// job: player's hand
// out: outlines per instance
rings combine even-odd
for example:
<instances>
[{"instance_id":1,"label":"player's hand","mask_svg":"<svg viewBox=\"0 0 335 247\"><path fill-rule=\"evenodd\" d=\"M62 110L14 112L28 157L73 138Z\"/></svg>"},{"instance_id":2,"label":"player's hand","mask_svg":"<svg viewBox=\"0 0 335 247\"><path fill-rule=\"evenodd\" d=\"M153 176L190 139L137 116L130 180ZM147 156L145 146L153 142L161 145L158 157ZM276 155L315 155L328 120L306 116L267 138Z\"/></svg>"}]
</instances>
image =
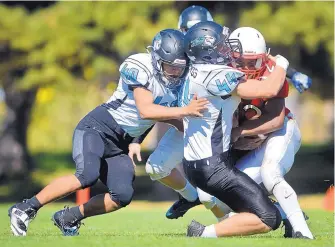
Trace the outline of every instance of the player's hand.
<instances>
[{"instance_id":1,"label":"player's hand","mask_svg":"<svg viewBox=\"0 0 335 247\"><path fill-rule=\"evenodd\" d=\"M134 161L134 156L135 154L138 161L142 161L141 156L141 145L137 143L130 143L128 149L129 147L129 152L128 154L131 159L133 163L134 167L136 167L136 165Z\"/></svg>"},{"instance_id":2,"label":"player's hand","mask_svg":"<svg viewBox=\"0 0 335 247\"><path fill-rule=\"evenodd\" d=\"M201 117L204 115L201 113L207 109L206 105L210 102L205 98L200 98L198 99L196 94L195 94L189 104L185 107L186 113L185 115L188 116L192 116Z\"/></svg>"},{"instance_id":3,"label":"player's hand","mask_svg":"<svg viewBox=\"0 0 335 247\"><path fill-rule=\"evenodd\" d=\"M299 93L303 93L304 91L309 89L311 87L312 83L312 79L306 75L302 73L298 72L295 72L292 77L291 79L291 83L292 83Z\"/></svg>"}]
</instances>

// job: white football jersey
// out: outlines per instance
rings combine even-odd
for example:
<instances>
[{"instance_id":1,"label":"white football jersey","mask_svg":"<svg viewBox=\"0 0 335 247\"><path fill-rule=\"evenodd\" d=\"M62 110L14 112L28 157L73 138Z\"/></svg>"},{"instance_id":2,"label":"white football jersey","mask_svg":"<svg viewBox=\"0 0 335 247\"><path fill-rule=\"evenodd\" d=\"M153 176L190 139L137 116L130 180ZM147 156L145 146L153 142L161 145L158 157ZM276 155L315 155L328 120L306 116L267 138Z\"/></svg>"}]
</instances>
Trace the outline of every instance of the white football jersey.
<instances>
[{"instance_id":1,"label":"white football jersey","mask_svg":"<svg viewBox=\"0 0 335 247\"><path fill-rule=\"evenodd\" d=\"M186 117L183 119L184 127L184 158L189 161L202 159L223 153L229 149L233 115L240 101L241 98L229 96L243 77L244 73L230 67L222 65L200 64L196 64L191 66L190 70L187 76L182 89L179 101L180 106L187 106L195 93L199 98L206 97L209 101L208 109L203 113L203 117Z\"/></svg>"},{"instance_id":2,"label":"white football jersey","mask_svg":"<svg viewBox=\"0 0 335 247\"><path fill-rule=\"evenodd\" d=\"M120 72L120 77L117 89L110 98L104 105L116 121L127 133L133 137L138 137L157 122L153 120L145 120L141 118L136 106L133 93L133 89L136 87L142 87L147 89L153 93L154 99L154 103L164 106L177 106L178 101L177 99L178 95L177 90L172 90L166 87L154 77L153 67L151 61L151 54L141 53L139 54L131 55L122 63L119 70Z\"/></svg>"}]
</instances>

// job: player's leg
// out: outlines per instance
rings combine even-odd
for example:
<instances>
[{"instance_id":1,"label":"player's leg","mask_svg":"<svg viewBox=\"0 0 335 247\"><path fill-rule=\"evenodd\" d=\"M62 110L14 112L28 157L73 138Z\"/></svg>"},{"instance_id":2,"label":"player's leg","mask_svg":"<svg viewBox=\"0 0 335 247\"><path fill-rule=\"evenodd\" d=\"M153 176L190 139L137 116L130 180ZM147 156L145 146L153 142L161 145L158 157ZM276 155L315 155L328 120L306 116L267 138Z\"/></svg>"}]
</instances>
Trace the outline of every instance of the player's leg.
<instances>
[{"instance_id":1,"label":"player's leg","mask_svg":"<svg viewBox=\"0 0 335 247\"><path fill-rule=\"evenodd\" d=\"M122 154L111 158L108 158L102 163L100 171L100 180L109 188L109 193L100 194L91 198L87 203L74 207L61 210L55 213L53 217L53 221L65 236L70 236L79 235L78 231L82 220L86 218L107 213L112 212L126 206L131 202L134 190L132 185L135 175L133 164L129 156L125 154Z\"/></svg>"},{"instance_id":2,"label":"player's leg","mask_svg":"<svg viewBox=\"0 0 335 247\"><path fill-rule=\"evenodd\" d=\"M35 196L22 202L14 205L9 209L9 214L11 222L11 228L14 235L26 235L29 223L36 215L38 210L44 205L67 195L81 188L89 187L95 183L99 176L100 162L100 158L103 152L103 143L100 136L97 132L84 130L77 127L74 133L73 140L73 158L76 164L76 171L75 175L70 175L61 177L54 180Z\"/></svg>"},{"instance_id":3,"label":"player's leg","mask_svg":"<svg viewBox=\"0 0 335 247\"><path fill-rule=\"evenodd\" d=\"M286 118L284 128L273 133L269 137L266 143L265 155L262 163L261 172L263 183L267 190L275 196L286 214L288 219L292 226L293 230L298 237L307 237L312 239L313 236L307 225L306 221L297 199L297 196L293 188L285 181L284 176L291 168L294 162L294 158L297 151L299 150L301 142L301 136L300 131L295 120L287 120Z\"/></svg>"},{"instance_id":4,"label":"player's leg","mask_svg":"<svg viewBox=\"0 0 335 247\"><path fill-rule=\"evenodd\" d=\"M165 216L170 219L175 219L182 216L191 208L200 204L196 189L188 181L178 169L176 169L177 164L181 163L183 158L183 134L174 128L172 126L165 134L154 151L150 156L146 164L146 171L150 176L153 181L158 181L164 185L171 188L181 195L180 199L170 207Z\"/></svg>"},{"instance_id":5,"label":"player's leg","mask_svg":"<svg viewBox=\"0 0 335 247\"><path fill-rule=\"evenodd\" d=\"M230 213L226 204L225 204L221 201L215 197L207 193L199 188L197 188L197 190L200 202L207 208L205 209L211 210L215 217L217 218L218 222L222 221L225 217L226 219L226 214Z\"/></svg>"},{"instance_id":6,"label":"player's leg","mask_svg":"<svg viewBox=\"0 0 335 247\"><path fill-rule=\"evenodd\" d=\"M115 211L130 204L133 196L134 191L133 186L133 182L135 178L135 173L133 165L131 160L128 155L122 154L117 156L106 159L103 163L101 167L100 174L100 179L108 188L109 192L105 194L98 195L91 198L88 202L84 204L79 206L81 212L84 218L107 213Z\"/></svg>"},{"instance_id":7,"label":"player's leg","mask_svg":"<svg viewBox=\"0 0 335 247\"><path fill-rule=\"evenodd\" d=\"M245 174L235 168L226 154L223 158L213 157L199 161L198 160L194 166L194 162L184 162L185 171L187 177L200 188L208 193L213 195L234 210L237 214L214 225L206 227L194 221L188 226L188 236L215 237L236 236L263 233L277 229L280 224L281 217L276 207L273 205L264 192L254 181Z\"/></svg>"},{"instance_id":8,"label":"player's leg","mask_svg":"<svg viewBox=\"0 0 335 247\"><path fill-rule=\"evenodd\" d=\"M96 130L88 129L80 129L75 131L74 141L73 146L73 158L76 163L76 173L75 175L80 182L81 185L80 188L86 188L91 186L95 184L99 178L100 174L100 169L105 149L105 144L103 138ZM65 208L53 214L52 219L54 223L61 231L64 235L68 236L72 236L77 235L83 218L83 214L79 209L79 207L74 207L70 208L66 207Z\"/></svg>"},{"instance_id":9,"label":"player's leg","mask_svg":"<svg viewBox=\"0 0 335 247\"><path fill-rule=\"evenodd\" d=\"M236 168L240 170L246 174L251 178L258 184L262 184L261 168L265 152L266 146L266 142L256 149L251 151L239 159L236 164ZM280 213L283 220L284 222L287 218L286 213L284 212L279 203L274 201L274 204L278 209ZM292 228L289 225L288 228Z\"/></svg>"}]
</instances>

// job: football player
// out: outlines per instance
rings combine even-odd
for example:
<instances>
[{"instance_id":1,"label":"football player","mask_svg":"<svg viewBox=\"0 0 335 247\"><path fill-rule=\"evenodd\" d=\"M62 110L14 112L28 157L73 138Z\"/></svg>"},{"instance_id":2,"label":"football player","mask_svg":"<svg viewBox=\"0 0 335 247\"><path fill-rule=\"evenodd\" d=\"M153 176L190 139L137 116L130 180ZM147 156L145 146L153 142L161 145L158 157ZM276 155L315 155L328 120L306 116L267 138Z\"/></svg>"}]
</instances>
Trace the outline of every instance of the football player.
<instances>
[{"instance_id":1,"label":"football player","mask_svg":"<svg viewBox=\"0 0 335 247\"><path fill-rule=\"evenodd\" d=\"M304 238L314 239L306 223L304 215L300 208L296 194L290 185L285 181L283 177L291 168L294 161L294 157L300 146L300 142L301 138L299 129L294 119L293 115L285 106L285 99L288 95L288 83L286 82L276 97L269 99L262 99L244 100L239 104L236 125L232 132L232 140L234 143L235 155L242 157L237 163L236 167L248 175L259 184L263 182L266 188L270 194L275 193L275 196L283 207L279 209L284 211L282 215L285 228L285 237ZM269 55L263 35L258 30L248 27L237 28L230 36L230 39L236 39L240 41L243 49L243 55L236 60L236 65L239 70L245 73L246 77L251 79L264 80L274 69L275 63L268 58ZM203 192L199 194L200 201L211 200L211 196ZM286 193L287 197L282 196Z\"/></svg>"},{"instance_id":2,"label":"football player","mask_svg":"<svg viewBox=\"0 0 335 247\"><path fill-rule=\"evenodd\" d=\"M195 190L195 188L187 181L176 167L181 161L183 157L182 149L183 151L182 134L178 130L172 127L166 133L162 138L152 154L150 156L146 163L146 170L152 180L156 180L178 192L181 198L173 204L167 211L166 216L169 219L176 219L182 216L191 208L200 204L198 197L198 193L202 204L204 204L206 208L212 211L219 221L223 219L224 215L222 211L226 206L219 200L205 193L200 189ZM213 19L211 15L207 9L203 7L194 5L185 9L179 17L178 28L184 33L195 24L204 21L212 21ZM129 148L130 152L129 153L130 157L137 156L138 160L141 160L140 150L140 144L132 143ZM293 69L287 68L292 78L306 78L298 72ZM296 79L292 80L299 88L310 83L310 79L307 77L307 84L305 80L300 81Z\"/></svg>"},{"instance_id":3,"label":"football player","mask_svg":"<svg viewBox=\"0 0 335 247\"><path fill-rule=\"evenodd\" d=\"M207 9L201 6L193 5L183 10L179 17L178 25L178 29L182 31L185 34L189 28L193 26L195 24L202 21L213 21L212 15L210 13ZM306 75L294 69L289 67L287 70L287 76L296 89L301 93L310 88L312 84L312 80Z\"/></svg>"},{"instance_id":4,"label":"football player","mask_svg":"<svg viewBox=\"0 0 335 247\"><path fill-rule=\"evenodd\" d=\"M177 106L177 99L176 88L181 82L187 71L187 58L184 52L184 36L179 30L167 29L159 32L154 38L149 54L141 53L130 56L120 66L120 79L117 89L108 101L92 110L82 119L74 130L72 155L76 166L76 174L61 177L54 180L36 195L31 198L10 207L8 211L12 231L15 236L26 236L29 223L34 218L41 207L57 199L65 196L80 189L92 186L100 179L108 188L108 192L93 197L83 205L64 209L57 212L52 216L52 220L65 236L71 236L78 235L81 222L84 218L111 212L126 206L131 202L133 195L134 168L132 161L128 155L128 148L129 144L139 138L153 126L156 121L162 121L172 119L179 119L186 115L202 116L202 112L206 107L207 99L194 99L190 105L182 108Z\"/></svg>"},{"instance_id":5,"label":"football player","mask_svg":"<svg viewBox=\"0 0 335 247\"><path fill-rule=\"evenodd\" d=\"M259 184L263 182L265 187L269 193L274 195L280 204L287 216L288 220L292 225L295 237L304 237L313 239L313 236L308 227L298 202L296 193L290 185L285 181L284 176L291 168L294 162L294 158L300 147L301 143L301 136L299 128L292 114L289 109L285 108L285 99L288 95L288 86L286 81L284 86L277 96L271 99L263 99L243 100L239 108L242 118L239 122L239 126L233 129L232 136L232 140L235 141L234 148L240 150L253 150L238 161L236 167L245 173ZM240 27L230 34L230 39L237 39L241 42L243 50L243 55L236 62L240 71L244 72L247 77L252 79L263 80L274 70L275 63L268 58L268 53L265 40L262 34L256 29L249 27ZM287 233L286 237L291 237L291 233ZM253 147L254 140L256 141Z\"/></svg>"},{"instance_id":6,"label":"football player","mask_svg":"<svg viewBox=\"0 0 335 247\"><path fill-rule=\"evenodd\" d=\"M178 29L181 30L185 35L189 28L190 28L194 25L200 22L205 21L213 21L213 18L209 11L205 8L200 6L193 5L183 10L179 17L178 25Z\"/></svg>"},{"instance_id":7,"label":"football player","mask_svg":"<svg viewBox=\"0 0 335 247\"><path fill-rule=\"evenodd\" d=\"M289 62L283 57L278 54L275 59L276 65L273 71L263 82L253 79L246 78L243 72L237 70L226 65L234 63L233 54L241 54L242 49L239 40L228 39L228 34L224 30L222 26L214 22L208 21L198 23L191 27L185 35L185 50L191 61L191 66L183 86L181 100L181 106L189 105L191 97L196 94L209 100L208 109L204 113L203 117L183 117L184 131L184 171L191 183L225 203L238 214L220 222L206 227L195 221L190 224L187 232L187 236L210 237L218 237L257 234L277 229L281 221L280 213L260 187L248 176L234 167L234 163L229 151L233 116L239 102L238 98L231 97L234 92L240 98L248 99L259 98L271 98L277 95L284 83Z\"/></svg>"}]
</instances>

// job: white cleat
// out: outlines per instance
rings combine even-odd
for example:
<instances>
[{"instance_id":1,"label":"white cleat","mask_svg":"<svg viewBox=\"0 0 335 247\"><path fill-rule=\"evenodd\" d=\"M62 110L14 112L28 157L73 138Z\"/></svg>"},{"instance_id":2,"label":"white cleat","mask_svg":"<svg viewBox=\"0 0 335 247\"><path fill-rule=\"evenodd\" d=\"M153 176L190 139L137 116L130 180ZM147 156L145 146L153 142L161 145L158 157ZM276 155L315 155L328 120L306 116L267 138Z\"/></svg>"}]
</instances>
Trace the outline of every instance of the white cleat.
<instances>
[{"instance_id":1,"label":"white cleat","mask_svg":"<svg viewBox=\"0 0 335 247\"><path fill-rule=\"evenodd\" d=\"M26 210L22 210L17 207L18 204L14 204L8 211L8 215L10 218L10 227L12 232L14 236L26 236L27 234L28 226L30 222L34 219L36 215L36 211L32 208L28 206Z\"/></svg>"},{"instance_id":2,"label":"white cleat","mask_svg":"<svg viewBox=\"0 0 335 247\"><path fill-rule=\"evenodd\" d=\"M13 208L10 214L10 225L12 232L14 235L15 236L26 236L29 223L29 216L24 212L16 208Z\"/></svg>"}]
</instances>

